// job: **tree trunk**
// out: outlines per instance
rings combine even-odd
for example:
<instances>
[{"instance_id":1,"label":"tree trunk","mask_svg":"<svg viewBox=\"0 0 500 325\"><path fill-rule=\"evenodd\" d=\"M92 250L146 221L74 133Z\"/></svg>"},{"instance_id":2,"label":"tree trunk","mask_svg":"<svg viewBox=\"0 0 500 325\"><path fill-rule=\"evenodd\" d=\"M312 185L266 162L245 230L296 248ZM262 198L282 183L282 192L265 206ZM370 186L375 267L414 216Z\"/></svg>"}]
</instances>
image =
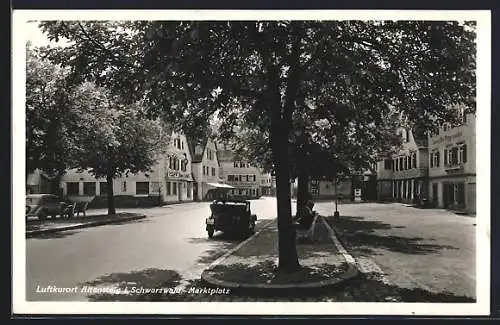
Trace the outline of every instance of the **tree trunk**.
<instances>
[{"instance_id":1,"label":"tree trunk","mask_svg":"<svg viewBox=\"0 0 500 325\"><path fill-rule=\"evenodd\" d=\"M60 182L62 177L62 173L60 172L58 172L54 178L50 179L50 185L49 183L50 189L50 193L61 197L62 193L60 186Z\"/></svg>"},{"instance_id":2,"label":"tree trunk","mask_svg":"<svg viewBox=\"0 0 500 325\"><path fill-rule=\"evenodd\" d=\"M114 197L113 186L113 176L112 174L108 174L106 178L107 187L108 215L112 215L116 214Z\"/></svg>"},{"instance_id":3,"label":"tree trunk","mask_svg":"<svg viewBox=\"0 0 500 325\"><path fill-rule=\"evenodd\" d=\"M279 241L278 243L279 249L279 271L286 272L293 272L300 268L298 259L295 241L296 234L292 223L291 208L290 179L290 169L287 154L287 138L286 133L283 130L274 132L273 143L273 151L276 175L277 204Z\"/></svg>"},{"instance_id":4,"label":"tree trunk","mask_svg":"<svg viewBox=\"0 0 500 325\"><path fill-rule=\"evenodd\" d=\"M306 208L306 202L310 199L309 188L309 176L307 172L307 167L303 163L299 163L298 183L296 208L297 217L302 216Z\"/></svg>"}]
</instances>

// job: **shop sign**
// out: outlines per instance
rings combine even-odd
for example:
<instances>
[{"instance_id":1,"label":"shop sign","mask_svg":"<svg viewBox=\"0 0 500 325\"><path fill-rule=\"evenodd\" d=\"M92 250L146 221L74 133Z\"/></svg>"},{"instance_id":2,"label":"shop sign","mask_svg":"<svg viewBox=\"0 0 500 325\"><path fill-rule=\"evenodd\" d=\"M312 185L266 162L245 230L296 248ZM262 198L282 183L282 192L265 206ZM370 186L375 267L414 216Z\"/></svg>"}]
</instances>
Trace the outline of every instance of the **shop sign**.
<instances>
[{"instance_id":1,"label":"shop sign","mask_svg":"<svg viewBox=\"0 0 500 325\"><path fill-rule=\"evenodd\" d=\"M255 186L259 183L255 182L237 181L227 181L228 184L236 186Z\"/></svg>"},{"instance_id":2,"label":"shop sign","mask_svg":"<svg viewBox=\"0 0 500 325\"><path fill-rule=\"evenodd\" d=\"M191 178L191 176L189 172L172 171L168 171L168 175L167 173L168 178L173 179L171 178L185 179L190 180Z\"/></svg>"}]
</instances>

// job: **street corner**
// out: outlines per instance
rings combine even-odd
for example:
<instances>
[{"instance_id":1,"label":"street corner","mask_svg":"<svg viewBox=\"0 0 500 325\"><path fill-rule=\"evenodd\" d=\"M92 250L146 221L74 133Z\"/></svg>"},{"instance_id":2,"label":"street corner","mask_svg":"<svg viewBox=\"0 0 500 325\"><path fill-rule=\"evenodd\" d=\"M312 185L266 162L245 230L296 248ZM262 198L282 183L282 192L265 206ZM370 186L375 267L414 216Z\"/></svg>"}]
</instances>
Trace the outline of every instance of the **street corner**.
<instances>
[{"instance_id":1,"label":"street corner","mask_svg":"<svg viewBox=\"0 0 500 325\"><path fill-rule=\"evenodd\" d=\"M323 289L331 289L338 285L343 284L359 274L353 264L340 253L337 247L329 235L328 230L322 222L318 222L315 227L315 231L312 240L305 242L297 242L297 253L300 266L296 270L289 272L280 271L278 267L278 230L275 224L264 229L253 237L246 245L241 245L215 262L202 272L201 277L202 282L212 287L229 288L236 294L267 296L306 296L310 294L316 294Z\"/></svg>"},{"instance_id":2,"label":"street corner","mask_svg":"<svg viewBox=\"0 0 500 325\"><path fill-rule=\"evenodd\" d=\"M65 219L58 219L46 221L38 223L27 223L26 228L26 236L27 238L46 235L60 232L79 229L111 224L120 224L135 221L140 222L140 220L146 219L147 215L140 213L121 212L111 216L107 215L88 216L88 217Z\"/></svg>"}]
</instances>

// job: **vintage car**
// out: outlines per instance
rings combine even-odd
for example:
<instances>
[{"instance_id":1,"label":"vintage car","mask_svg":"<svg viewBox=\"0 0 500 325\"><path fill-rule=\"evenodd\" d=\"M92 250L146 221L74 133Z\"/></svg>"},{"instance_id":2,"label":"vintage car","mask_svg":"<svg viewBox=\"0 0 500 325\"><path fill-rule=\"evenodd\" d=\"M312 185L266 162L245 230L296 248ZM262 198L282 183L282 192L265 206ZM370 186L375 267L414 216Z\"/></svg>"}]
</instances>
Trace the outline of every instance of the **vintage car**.
<instances>
[{"instance_id":1,"label":"vintage car","mask_svg":"<svg viewBox=\"0 0 500 325\"><path fill-rule=\"evenodd\" d=\"M222 231L227 233L240 234L245 236L250 235L254 232L257 216L251 213L250 206L250 202L245 200L229 199L221 199L213 201L210 205L211 215L206 220L206 230L210 238L212 237L215 231Z\"/></svg>"},{"instance_id":2,"label":"vintage car","mask_svg":"<svg viewBox=\"0 0 500 325\"><path fill-rule=\"evenodd\" d=\"M40 220L45 220L49 216L55 218L61 214L64 204L61 199L57 195L49 194L27 194L26 197L26 218L32 217L36 217Z\"/></svg>"}]
</instances>

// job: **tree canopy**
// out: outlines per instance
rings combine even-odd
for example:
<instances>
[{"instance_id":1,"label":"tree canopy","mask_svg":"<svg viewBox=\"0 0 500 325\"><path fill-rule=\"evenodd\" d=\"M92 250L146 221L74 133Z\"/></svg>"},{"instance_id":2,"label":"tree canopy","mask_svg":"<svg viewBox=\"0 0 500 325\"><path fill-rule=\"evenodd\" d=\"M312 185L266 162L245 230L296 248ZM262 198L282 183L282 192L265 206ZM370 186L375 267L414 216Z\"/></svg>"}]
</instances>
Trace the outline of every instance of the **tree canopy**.
<instances>
[{"instance_id":1,"label":"tree canopy","mask_svg":"<svg viewBox=\"0 0 500 325\"><path fill-rule=\"evenodd\" d=\"M51 53L52 60L70 65L76 79L92 79L98 84L107 85L112 92L122 93L124 98L130 101L144 100L150 117L160 116L180 127L193 127L215 114L220 120L223 133L234 134L236 125L241 121L251 130L267 132L277 184L280 270L294 270L298 267L291 217L289 182L291 172L289 162L290 140L300 119L314 114L332 125L324 134L345 137L358 133L368 143L391 114L398 113L412 125L427 130L452 119L452 105L463 104L471 111L475 110L475 40L474 23L450 21L211 21L43 22L41 27L52 38L63 36L76 43ZM355 125L349 124L339 133L342 113L362 123ZM341 153L351 154L353 140ZM320 136L312 139L314 143L322 140Z\"/></svg>"}]
</instances>

